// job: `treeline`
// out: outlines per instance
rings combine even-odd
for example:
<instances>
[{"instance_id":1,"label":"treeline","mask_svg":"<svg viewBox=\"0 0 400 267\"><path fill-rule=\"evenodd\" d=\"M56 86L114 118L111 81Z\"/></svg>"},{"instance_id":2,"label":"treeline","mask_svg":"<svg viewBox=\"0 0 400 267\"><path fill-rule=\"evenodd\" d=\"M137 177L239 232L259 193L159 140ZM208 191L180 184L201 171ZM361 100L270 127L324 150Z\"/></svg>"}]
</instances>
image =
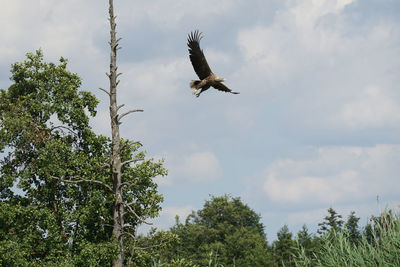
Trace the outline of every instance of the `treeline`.
<instances>
[{"instance_id":1,"label":"treeline","mask_svg":"<svg viewBox=\"0 0 400 267\"><path fill-rule=\"evenodd\" d=\"M261 217L238 198L226 196L213 197L205 203L203 208L197 212L193 212L182 222L176 217L176 225L167 231L176 239L161 248L156 247L138 254L138 259L142 259L142 266L267 266L400 266L400 220L392 211L386 212L377 217L372 216L369 223L361 228L359 224L359 219L353 210L345 219L332 208L327 209L328 215L322 220L316 233L311 233L305 225L294 235L285 224L277 233L277 238L274 242L268 243L263 224L259 221ZM152 241L152 236L141 236L140 243L150 249Z\"/></svg>"}]
</instances>

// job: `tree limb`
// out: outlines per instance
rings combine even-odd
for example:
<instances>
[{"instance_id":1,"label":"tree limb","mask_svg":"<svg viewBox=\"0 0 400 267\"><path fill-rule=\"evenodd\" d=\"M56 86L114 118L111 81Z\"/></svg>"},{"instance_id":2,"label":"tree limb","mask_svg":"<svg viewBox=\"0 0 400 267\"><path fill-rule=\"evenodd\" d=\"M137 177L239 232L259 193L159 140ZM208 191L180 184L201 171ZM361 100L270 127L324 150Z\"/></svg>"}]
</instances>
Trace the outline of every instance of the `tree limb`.
<instances>
[{"instance_id":1,"label":"tree limb","mask_svg":"<svg viewBox=\"0 0 400 267\"><path fill-rule=\"evenodd\" d=\"M136 163L136 162L144 160L144 158L139 158L141 159L133 159L127 160L121 163L121 166L123 166L129 163L133 163L132 162Z\"/></svg>"},{"instance_id":2,"label":"tree limb","mask_svg":"<svg viewBox=\"0 0 400 267\"><path fill-rule=\"evenodd\" d=\"M128 182L124 182L120 184L119 187L120 188L122 188L124 186L132 186L133 184ZM126 204L129 205L134 204L132 203L128 203L130 204Z\"/></svg>"},{"instance_id":3,"label":"tree limb","mask_svg":"<svg viewBox=\"0 0 400 267\"><path fill-rule=\"evenodd\" d=\"M51 128L50 131L54 131L53 130L61 128L61 129L65 129L69 131L74 134L76 134L73 130L68 127L61 125L60 126L56 126Z\"/></svg>"},{"instance_id":4,"label":"tree limb","mask_svg":"<svg viewBox=\"0 0 400 267\"><path fill-rule=\"evenodd\" d=\"M137 112L141 112L145 111L141 109L138 109L134 110L130 110L121 114L117 116L117 120L118 122L125 116L131 113Z\"/></svg>"},{"instance_id":5,"label":"tree limb","mask_svg":"<svg viewBox=\"0 0 400 267\"><path fill-rule=\"evenodd\" d=\"M121 152L129 145L127 144L131 145L135 145L140 144L138 145L143 146L141 142L139 141L135 141L137 142L130 143L130 144L127 142L123 144L122 145L120 148L120 152Z\"/></svg>"},{"instance_id":6,"label":"tree limb","mask_svg":"<svg viewBox=\"0 0 400 267\"><path fill-rule=\"evenodd\" d=\"M110 96L110 92L102 88L98 88L101 90ZM108 74L107 73L107 75L108 75Z\"/></svg>"},{"instance_id":7,"label":"tree limb","mask_svg":"<svg viewBox=\"0 0 400 267\"><path fill-rule=\"evenodd\" d=\"M74 183L76 184L84 182L94 183L102 185L107 188L110 192L113 192L113 189L108 185L101 181L94 180L84 179L83 178L78 180L67 180L54 176L50 176L50 177L58 180L63 182L70 183Z\"/></svg>"},{"instance_id":8,"label":"tree limb","mask_svg":"<svg viewBox=\"0 0 400 267\"><path fill-rule=\"evenodd\" d=\"M136 217L139 221L148 225L153 225L153 224L146 221L137 214L127 203L123 203L124 206L128 208L128 211Z\"/></svg>"},{"instance_id":9,"label":"tree limb","mask_svg":"<svg viewBox=\"0 0 400 267\"><path fill-rule=\"evenodd\" d=\"M125 104L122 104L117 106L117 111L121 108L125 106Z\"/></svg>"}]
</instances>

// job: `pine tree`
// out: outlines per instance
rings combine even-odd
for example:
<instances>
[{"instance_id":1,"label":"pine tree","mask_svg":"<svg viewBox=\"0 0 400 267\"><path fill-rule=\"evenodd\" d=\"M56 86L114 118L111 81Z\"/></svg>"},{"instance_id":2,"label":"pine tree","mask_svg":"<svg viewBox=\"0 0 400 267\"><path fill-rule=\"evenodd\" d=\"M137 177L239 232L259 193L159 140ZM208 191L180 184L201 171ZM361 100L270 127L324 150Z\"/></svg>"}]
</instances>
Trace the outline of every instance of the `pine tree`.
<instances>
[{"instance_id":1,"label":"pine tree","mask_svg":"<svg viewBox=\"0 0 400 267\"><path fill-rule=\"evenodd\" d=\"M328 211L329 215L325 217L323 222L318 224L320 228L316 232L322 236L322 235L329 234L333 231L337 232L341 230L344 222L343 223L342 216L336 212L333 208L329 208Z\"/></svg>"},{"instance_id":2,"label":"pine tree","mask_svg":"<svg viewBox=\"0 0 400 267\"><path fill-rule=\"evenodd\" d=\"M295 242L292 238L292 234L289 230L287 225L285 225L278 231L277 236L277 240L273 242L273 249L275 265L278 266L293 266L293 255L295 246Z\"/></svg>"},{"instance_id":3,"label":"pine tree","mask_svg":"<svg viewBox=\"0 0 400 267\"><path fill-rule=\"evenodd\" d=\"M345 225L345 229L347 232L349 236L349 241L353 244L357 244L361 239L361 233L358 224L360 218L355 216L355 212L353 210L348 217L348 218Z\"/></svg>"}]
</instances>

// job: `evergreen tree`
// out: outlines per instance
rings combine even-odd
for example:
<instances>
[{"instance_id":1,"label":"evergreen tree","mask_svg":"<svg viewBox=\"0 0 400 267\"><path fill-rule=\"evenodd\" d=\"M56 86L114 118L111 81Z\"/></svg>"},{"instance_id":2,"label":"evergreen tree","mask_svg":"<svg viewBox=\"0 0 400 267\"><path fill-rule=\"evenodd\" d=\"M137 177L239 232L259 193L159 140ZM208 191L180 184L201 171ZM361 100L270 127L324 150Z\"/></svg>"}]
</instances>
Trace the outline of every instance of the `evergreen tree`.
<instances>
[{"instance_id":1,"label":"evergreen tree","mask_svg":"<svg viewBox=\"0 0 400 267\"><path fill-rule=\"evenodd\" d=\"M278 231L277 236L277 240L273 242L273 249L275 266L293 266L293 255L295 246L295 242L292 238L292 234L289 230L287 225L285 225Z\"/></svg>"},{"instance_id":2,"label":"evergreen tree","mask_svg":"<svg viewBox=\"0 0 400 267\"><path fill-rule=\"evenodd\" d=\"M322 236L322 235L329 234L333 231L337 232L341 230L344 222L343 223L342 216L336 212L333 208L329 208L328 211L329 215L325 217L323 222L318 224L320 228L316 232Z\"/></svg>"},{"instance_id":3,"label":"evergreen tree","mask_svg":"<svg viewBox=\"0 0 400 267\"><path fill-rule=\"evenodd\" d=\"M361 233L358 224L360 218L355 216L355 212L353 210L348 217L348 218L345 225L345 229L347 232L349 236L349 239L350 243L355 244L357 244L361 239Z\"/></svg>"},{"instance_id":4,"label":"evergreen tree","mask_svg":"<svg viewBox=\"0 0 400 267\"><path fill-rule=\"evenodd\" d=\"M313 238L311 234L308 231L307 225L303 224L302 228L297 234L296 238L298 242L298 244L302 247L307 248L311 247L312 242Z\"/></svg>"}]
</instances>

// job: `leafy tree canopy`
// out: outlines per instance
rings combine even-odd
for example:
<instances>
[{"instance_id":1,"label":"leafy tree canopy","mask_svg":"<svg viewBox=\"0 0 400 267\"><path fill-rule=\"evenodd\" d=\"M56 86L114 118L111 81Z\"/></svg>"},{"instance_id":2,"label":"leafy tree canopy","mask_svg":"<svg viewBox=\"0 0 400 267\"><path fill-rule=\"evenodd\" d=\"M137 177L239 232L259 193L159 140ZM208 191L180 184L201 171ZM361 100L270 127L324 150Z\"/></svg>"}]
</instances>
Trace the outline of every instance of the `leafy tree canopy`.
<instances>
[{"instance_id":1,"label":"leafy tree canopy","mask_svg":"<svg viewBox=\"0 0 400 267\"><path fill-rule=\"evenodd\" d=\"M184 225L177 220L177 224L169 231L177 235L180 241L178 244L169 249L165 250L162 254L168 261L184 258L191 262L200 266L206 266L211 263L216 266L222 265L227 266L268 266L271 262L271 257L264 231L264 227L260 220L260 216L251 209L238 198L233 198L226 195L218 197L212 197L211 200L206 201L202 209L189 215L186 219Z\"/></svg>"},{"instance_id":2,"label":"leafy tree canopy","mask_svg":"<svg viewBox=\"0 0 400 267\"><path fill-rule=\"evenodd\" d=\"M98 100L90 92L78 90L81 85L81 77L67 70L67 60L61 57L59 65L44 62L42 52L37 50L36 53L28 53L25 62L12 64L12 84L7 90L0 90L0 152L6 155L0 160L0 241L0 263L7 266L19 265L58 266L78 265L103 266L109 265L115 253L115 245L112 241L112 206L114 199L110 169L110 142L108 138L94 133L89 125L89 115L94 116ZM127 208L124 229L127 239L135 238L136 227L147 218L158 216L162 199L153 180L155 176L167 174L161 163L145 157L145 152L140 150L140 144L121 140L121 159L128 163L123 166L123 180L124 204ZM134 250L134 242L126 242L127 255ZM14 186L18 187L21 194L15 194ZM55 259L63 259L62 263Z\"/></svg>"}]
</instances>

